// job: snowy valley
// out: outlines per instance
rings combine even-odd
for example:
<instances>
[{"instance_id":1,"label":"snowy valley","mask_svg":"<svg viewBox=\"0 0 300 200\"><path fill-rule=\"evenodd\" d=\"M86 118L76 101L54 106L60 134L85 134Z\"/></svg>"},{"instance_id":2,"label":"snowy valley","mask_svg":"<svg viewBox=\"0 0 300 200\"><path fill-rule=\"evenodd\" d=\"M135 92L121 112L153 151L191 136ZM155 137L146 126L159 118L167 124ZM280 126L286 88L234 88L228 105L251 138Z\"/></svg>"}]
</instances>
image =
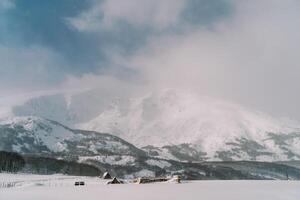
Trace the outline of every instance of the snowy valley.
<instances>
[{"instance_id":1,"label":"snowy valley","mask_svg":"<svg viewBox=\"0 0 300 200\"><path fill-rule=\"evenodd\" d=\"M106 185L106 181L98 178L88 177L80 177L57 175L52 176L0 174L0 185L11 185L7 188L0 188L0 199L26 200L39 199L51 200L55 199L60 200L66 199L79 200L87 198L92 200L101 198L114 199L143 199L147 200L155 199L159 200L170 199L178 200L187 198L192 200L201 198L214 200L223 199L237 199L251 200L261 196L264 199L282 199L297 200L300 194L299 191L300 183L292 181L273 182L267 181L186 181L181 184L165 183L138 185L130 182L122 185ZM82 187L74 187L74 181L84 181L86 185Z\"/></svg>"}]
</instances>

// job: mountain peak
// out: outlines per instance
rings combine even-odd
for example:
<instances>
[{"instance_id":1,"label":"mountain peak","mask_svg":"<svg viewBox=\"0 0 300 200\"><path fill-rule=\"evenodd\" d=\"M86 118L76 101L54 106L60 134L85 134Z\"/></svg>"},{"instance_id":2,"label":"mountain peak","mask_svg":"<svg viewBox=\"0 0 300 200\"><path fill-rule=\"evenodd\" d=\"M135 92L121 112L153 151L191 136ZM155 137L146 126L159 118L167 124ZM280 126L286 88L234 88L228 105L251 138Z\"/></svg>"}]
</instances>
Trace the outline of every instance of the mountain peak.
<instances>
[{"instance_id":1,"label":"mountain peak","mask_svg":"<svg viewBox=\"0 0 300 200\"><path fill-rule=\"evenodd\" d=\"M211 160L225 159L283 160L296 159L300 152L298 147L300 127L299 123L285 120L276 119L264 113L248 109L239 105L200 95L192 91L168 89L153 91L143 95L131 97L109 97L96 91L85 91L79 94L72 95L67 98L63 94L34 98L25 103L14 108L15 116L23 116L32 115L37 117L14 118L19 123L30 128L34 125L33 120L45 125L50 123L50 127L65 127L61 125L54 125L50 120L40 121L39 116L46 118L83 130L87 130L113 134L139 147L152 146L165 149L157 154L168 153L175 149L184 149L185 154L191 154L195 151ZM59 134L68 135L69 129L64 128L56 137L61 137Z\"/></svg>"}]
</instances>

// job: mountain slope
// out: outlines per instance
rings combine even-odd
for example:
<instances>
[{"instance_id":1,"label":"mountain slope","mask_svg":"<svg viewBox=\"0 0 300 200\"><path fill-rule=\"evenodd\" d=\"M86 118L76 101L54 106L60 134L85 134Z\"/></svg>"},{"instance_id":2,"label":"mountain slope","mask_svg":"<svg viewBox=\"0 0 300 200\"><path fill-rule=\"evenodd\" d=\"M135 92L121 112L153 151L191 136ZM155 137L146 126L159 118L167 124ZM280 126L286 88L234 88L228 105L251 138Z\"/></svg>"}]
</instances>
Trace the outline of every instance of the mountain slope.
<instances>
[{"instance_id":1,"label":"mountain slope","mask_svg":"<svg viewBox=\"0 0 300 200\"><path fill-rule=\"evenodd\" d=\"M21 105L13 107L12 112L17 116L23 116L32 115L47 118L79 129L110 133L123 139L148 152L149 155L169 159L184 161L250 160L267 161L300 160L300 124L292 121L275 119L263 113L249 110L238 105L206 97L200 96L196 93L171 89L152 92L146 95L135 97L115 96L109 95L109 91L103 92L96 90L86 91L71 95L61 94L45 96L34 98Z\"/></svg>"},{"instance_id":2,"label":"mountain slope","mask_svg":"<svg viewBox=\"0 0 300 200\"><path fill-rule=\"evenodd\" d=\"M100 133L89 131L74 130L54 121L36 117L17 117L9 120L1 121L0 124L0 149L4 151L11 151L26 154L46 155L72 156L76 157L79 156L87 156L103 154L104 155L116 154L121 155L144 155L144 152L125 141L113 135Z\"/></svg>"},{"instance_id":3,"label":"mountain slope","mask_svg":"<svg viewBox=\"0 0 300 200\"><path fill-rule=\"evenodd\" d=\"M148 146L159 147L157 153L160 157L169 158L176 158L179 160L199 161L200 160L258 160L267 161L300 159L300 125L294 122L286 122L281 120L277 120L260 112L253 112L236 105L220 101L207 97L201 97L194 93L172 90L166 90L156 93L151 93L142 97L128 100L127 103L121 102L114 102L107 110L103 112L96 118L87 123L80 124L78 127L83 129L110 132L115 134L140 147ZM190 156L192 159L185 159Z\"/></svg>"},{"instance_id":4,"label":"mountain slope","mask_svg":"<svg viewBox=\"0 0 300 200\"><path fill-rule=\"evenodd\" d=\"M115 136L90 131L74 130L54 121L36 117L18 117L0 122L0 150L11 152L17 152L21 154L25 160L25 166L21 167L20 172L43 173L41 174L56 173L86 173L90 175L94 175L108 170L115 176L128 179L145 176L168 176L176 174L181 176L185 179L285 179L289 178L295 180L300 180L300 173L299 169L276 163L244 162L203 162L199 163L183 162L162 159L147 155L146 153L127 142ZM168 146L171 152L192 150L188 145L182 145L174 150L174 146ZM88 166L77 164L75 162L89 164ZM93 172L89 173L90 168ZM65 162L67 161L76 161L74 162ZM184 156L180 159L184 160Z\"/></svg>"}]
</instances>

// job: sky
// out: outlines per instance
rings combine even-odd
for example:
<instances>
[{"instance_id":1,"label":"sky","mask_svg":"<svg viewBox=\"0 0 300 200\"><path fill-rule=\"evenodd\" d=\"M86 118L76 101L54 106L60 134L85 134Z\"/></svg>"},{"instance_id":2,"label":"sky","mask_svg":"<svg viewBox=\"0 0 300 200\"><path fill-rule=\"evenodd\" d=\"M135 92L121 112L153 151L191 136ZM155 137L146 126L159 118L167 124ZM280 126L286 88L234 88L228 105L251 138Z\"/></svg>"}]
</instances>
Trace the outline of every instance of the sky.
<instances>
[{"instance_id":1,"label":"sky","mask_svg":"<svg viewBox=\"0 0 300 200\"><path fill-rule=\"evenodd\" d=\"M152 0L26 0L0 0L0 99L11 95L41 91L51 91L58 88L73 89L84 87L111 87L113 91L120 86L142 86L150 90L169 88L192 89L201 94L231 101L281 117L288 117L300 120L300 83L300 36L300 1L295 0Z\"/></svg>"}]
</instances>

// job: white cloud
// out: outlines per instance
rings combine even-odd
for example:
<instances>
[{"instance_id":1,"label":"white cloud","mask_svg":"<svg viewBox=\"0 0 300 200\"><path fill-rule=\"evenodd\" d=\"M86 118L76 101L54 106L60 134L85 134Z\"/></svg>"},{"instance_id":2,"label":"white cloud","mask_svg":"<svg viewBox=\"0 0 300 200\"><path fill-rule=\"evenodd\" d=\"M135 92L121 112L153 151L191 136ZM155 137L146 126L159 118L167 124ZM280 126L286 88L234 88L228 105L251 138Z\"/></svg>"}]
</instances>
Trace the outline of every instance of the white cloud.
<instances>
[{"instance_id":1,"label":"white cloud","mask_svg":"<svg viewBox=\"0 0 300 200\"><path fill-rule=\"evenodd\" d=\"M216 24L214 30L198 29L191 29L180 35L176 34L153 38L144 49L134 56L130 58L129 66L135 66L135 69L144 72L145 76L154 77L163 81L169 82L172 76L177 84L181 76L187 76L188 80L198 82L201 76L201 80L216 78L213 82L222 78L217 76L227 75L231 76L238 75L253 75L250 73L267 72L265 71L275 72L274 69L281 68L284 72L287 67L298 66L298 53L300 49L298 36L300 21L297 5L291 6L286 6L286 2L282 3L277 2L277 5L263 4L267 1L259 1L259 3L245 3L237 4L238 11L234 19L228 22ZM259 5L257 10L252 9L248 10L252 4ZM231 82L227 78L225 82Z\"/></svg>"},{"instance_id":2,"label":"white cloud","mask_svg":"<svg viewBox=\"0 0 300 200\"><path fill-rule=\"evenodd\" d=\"M253 1L233 1L235 6L235 15L229 20L220 22L211 30L199 28L191 28L181 35L176 34L152 38L146 47L133 56L126 60L128 66L139 72L140 79L146 80L151 88L160 88L169 87L195 89L201 93L221 97L235 101L280 115L287 115L300 118L300 111L298 106L300 99L300 94L296 92L300 90L299 80L300 68L299 54L300 50L300 39L298 35L300 28L300 16L299 12L300 2L295 0L282 1L278 0L255 0Z\"/></svg>"},{"instance_id":3,"label":"white cloud","mask_svg":"<svg viewBox=\"0 0 300 200\"><path fill-rule=\"evenodd\" d=\"M202 94L215 96L233 101L280 116L288 116L300 119L300 111L299 107L300 97L300 87L299 83L300 75L300 39L298 35L300 31L300 2L296 0L250 0L228 0L234 7L232 17L218 22L210 29L194 26L187 27L184 33L172 33L150 38L148 44L132 56L123 57L116 51L108 51L116 66L124 65L137 73L134 78L146 82L145 86L150 89L173 88L189 89L196 90ZM132 0L133 4L128 3L127 7L118 7L117 1L107 1L92 12L86 12L86 20L83 16L79 29L84 30L99 27L97 25L114 26L118 20L125 20L129 23L137 25L149 24L159 29L169 26L180 21L178 17L183 4L172 7L175 2L165 1L166 6L168 2L172 8L168 8L160 7L161 17L159 14L154 16L153 10L159 10L155 3L142 3ZM100 21L96 20L94 12L98 14ZM107 85L112 84L113 80L109 80ZM168 9L176 11L166 13ZM124 83L116 82L116 85Z\"/></svg>"},{"instance_id":4,"label":"white cloud","mask_svg":"<svg viewBox=\"0 0 300 200\"><path fill-rule=\"evenodd\" d=\"M76 28L81 31L96 31L102 28L106 28L113 29L117 28L118 22L122 21L135 26L150 26L155 29L160 30L170 27L176 24L180 21L180 15L184 8L185 8L186 0L141 0L129 0L125 1L113 0L107 0L104 2L97 2L88 10L82 13L78 16L74 18L69 18L68 21Z\"/></svg>"}]
</instances>

